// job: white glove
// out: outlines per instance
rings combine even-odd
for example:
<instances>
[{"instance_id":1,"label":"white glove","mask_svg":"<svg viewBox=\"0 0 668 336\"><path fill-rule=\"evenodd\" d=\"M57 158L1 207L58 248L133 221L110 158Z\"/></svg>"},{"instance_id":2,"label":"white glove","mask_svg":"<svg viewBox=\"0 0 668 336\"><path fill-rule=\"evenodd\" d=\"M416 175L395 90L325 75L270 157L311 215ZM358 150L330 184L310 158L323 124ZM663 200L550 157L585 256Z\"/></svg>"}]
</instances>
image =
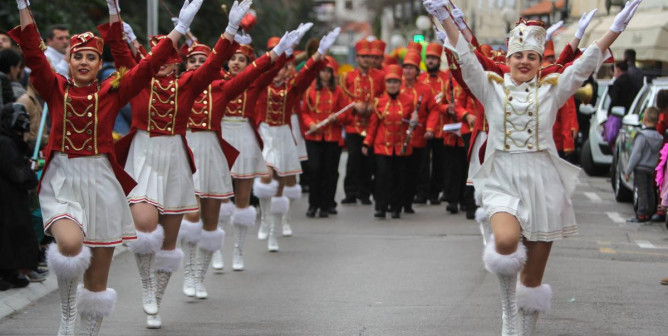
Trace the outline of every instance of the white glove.
<instances>
[{"instance_id":1,"label":"white glove","mask_svg":"<svg viewBox=\"0 0 668 336\"><path fill-rule=\"evenodd\" d=\"M456 7L452 10L452 14L454 21L459 29L462 30L467 29L467 26L464 19L464 13L457 7Z\"/></svg>"},{"instance_id":2,"label":"white glove","mask_svg":"<svg viewBox=\"0 0 668 336\"><path fill-rule=\"evenodd\" d=\"M441 44L444 44L447 39L447 35L446 33L442 31L437 29L434 26L434 29L435 35L438 41L440 41Z\"/></svg>"},{"instance_id":3,"label":"white glove","mask_svg":"<svg viewBox=\"0 0 668 336\"><path fill-rule=\"evenodd\" d=\"M119 0L106 0L108 7L110 16L111 15L118 15L120 12L120 7L118 1Z\"/></svg>"},{"instance_id":4,"label":"white glove","mask_svg":"<svg viewBox=\"0 0 668 336\"><path fill-rule=\"evenodd\" d=\"M298 33L297 31L293 31L291 32L286 32L279 42L273 49L274 52L279 56L283 54L286 50L290 48L295 44L298 39Z\"/></svg>"},{"instance_id":5,"label":"white glove","mask_svg":"<svg viewBox=\"0 0 668 336\"><path fill-rule=\"evenodd\" d=\"M574 36L578 39L582 39L583 36L588 26L596 13L598 9L594 9L593 11L587 12L584 13L578 23L578 29L575 34Z\"/></svg>"},{"instance_id":6,"label":"white glove","mask_svg":"<svg viewBox=\"0 0 668 336\"><path fill-rule=\"evenodd\" d=\"M546 41L550 41L552 37L552 36L558 29L562 27L564 23L563 20L561 20L554 24L549 27L546 31Z\"/></svg>"},{"instance_id":7,"label":"white glove","mask_svg":"<svg viewBox=\"0 0 668 336\"><path fill-rule=\"evenodd\" d=\"M246 14L252 4L252 0L243 0L239 5L239 1L235 1L229 13L229 17L228 25L225 32L234 36L238 30L240 22Z\"/></svg>"},{"instance_id":8,"label":"white glove","mask_svg":"<svg viewBox=\"0 0 668 336\"><path fill-rule=\"evenodd\" d=\"M624 31L626 27L636 10L642 0L635 0L632 2L627 2L625 6L620 13L615 16L613 23L609 29L613 32L620 33Z\"/></svg>"},{"instance_id":9,"label":"white glove","mask_svg":"<svg viewBox=\"0 0 668 336\"><path fill-rule=\"evenodd\" d=\"M191 2L188 0L186 0L179 14L178 22L174 30L175 30L185 36L194 18L202 4L203 0L194 0Z\"/></svg>"},{"instance_id":10,"label":"white glove","mask_svg":"<svg viewBox=\"0 0 668 336\"><path fill-rule=\"evenodd\" d=\"M252 39L250 35L246 34L247 35L240 35L238 34L234 36L234 39L238 44L243 45L249 45L252 43Z\"/></svg>"},{"instance_id":11,"label":"white glove","mask_svg":"<svg viewBox=\"0 0 668 336\"><path fill-rule=\"evenodd\" d=\"M128 23L122 21L123 29L126 35L130 42L137 40L137 38L133 31L131 27Z\"/></svg>"},{"instance_id":12,"label":"white glove","mask_svg":"<svg viewBox=\"0 0 668 336\"><path fill-rule=\"evenodd\" d=\"M423 2L423 3L428 13L433 16L437 18L441 22L446 20L451 17L448 11L445 6L446 6L445 0L427 0Z\"/></svg>"},{"instance_id":13,"label":"white glove","mask_svg":"<svg viewBox=\"0 0 668 336\"><path fill-rule=\"evenodd\" d=\"M21 10L25 9L29 6L30 6L29 0L16 0L17 6L19 10Z\"/></svg>"},{"instance_id":14,"label":"white glove","mask_svg":"<svg viewBox=\"0 0 668 336\"><path fill-rule=\"evenodd\" d=\"M301 40L304 36L308 30L310 30L313 25L313 23L309 22L305 23L300 23L299 28L298 26L297 30L299 33L299 39Z\"/></svg>"},{"instance_id":15,"label":"white glove","mask_svg":"<svg viewBox=\"0 0 668 336\"><path fill-rule=\"evenodd\" d=\"M293 48L288 48L285 52L286 56L288 57L292 56L294 52Z\"/></svg>"},{"instance_id":16,"label":"white glove","mask_svg":"<svg viewBox=\"0 0 668 336\"><path fill-rule=\"evenodd\" d=\"M318 53L322 55L324 55L331 47L335 42L341 30L340 27L337 27L321 39L318 49Z\"/></svg>"},{"instance_id":17,"label":"white glove","mask_svg":"<svg viewBox=\"0 0 668 336\"><path fill-rule=\"evenodd\" d=\"M171 20L175 28L178 25L179 19L176 17L171 17Z\"/></svg>"}]
</instances>

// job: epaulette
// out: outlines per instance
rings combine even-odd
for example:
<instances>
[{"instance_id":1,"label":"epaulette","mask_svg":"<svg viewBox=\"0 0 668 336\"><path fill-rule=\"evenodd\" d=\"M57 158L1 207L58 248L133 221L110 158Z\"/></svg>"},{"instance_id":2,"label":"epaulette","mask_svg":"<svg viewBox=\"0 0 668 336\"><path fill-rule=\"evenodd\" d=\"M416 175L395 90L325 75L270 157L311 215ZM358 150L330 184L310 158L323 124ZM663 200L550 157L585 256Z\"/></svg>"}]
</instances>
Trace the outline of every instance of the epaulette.
<instances>
[{"instance_id":1,"label":"epaulette","mask_svg":"<svg viewBox=\"0 0 668 336\"><path fill-rule=\"evenodd\" d=\"M129 70L125 67L120 67L117 72L116 72L112 74L116 76L115 77L110 83L110 84L113 89L117 89L120 85L121 80L123 77L128 71Z\"/></svg>"},{"instance_id":2,"label":"epaulette","mask_svg":"<svg viewBox=\"0 0 668 336\"><path fill-rule=\"evenodd\" d=\"M504 83L504 79L496 73L494 72L488 71L487 74L487 76L490 81L494 81L498 83L498 84L502 84Z\"/></svg>"},{"instance_id":3,"label":"epaulette","mask_svg":"<svg viewBox=\"0 0 668 336\"><path fill-rule=\"evenodd\" d=\"M560 74L558 73L553 73L540 80L540 84L541 86L546 84L556 86L558 82Z\"/></svg>"}]
</instances>

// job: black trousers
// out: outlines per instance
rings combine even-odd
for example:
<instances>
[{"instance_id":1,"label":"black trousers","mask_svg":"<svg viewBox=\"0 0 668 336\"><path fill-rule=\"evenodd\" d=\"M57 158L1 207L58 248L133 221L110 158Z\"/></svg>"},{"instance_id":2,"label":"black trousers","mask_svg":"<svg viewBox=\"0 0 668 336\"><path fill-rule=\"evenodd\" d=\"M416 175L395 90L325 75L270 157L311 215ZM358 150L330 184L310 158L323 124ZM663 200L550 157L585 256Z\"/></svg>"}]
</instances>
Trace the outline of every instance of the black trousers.
<instances>
[{"instance_id":1,"label":"black trousers","mask_svg":"<svg viewBox=\"0 0 668 336\"><path fill-rule=\"evenodd\" d=\"M445 171L444 186L443 188L446 201L450 203L463 203L463 195L466 184L467 173L468 163L467 165L466 154L467 154L466 147L450 146L444 146Z\"/></svg>"},{"instance_id":2,"label":"black trousers","mask_svg":"<svg viewBox=\"0 0 668 336\"><path fill-rule=\"evenodd\" d=\"M475 198L475 191L473 186L467 185L465 184L462 202L466 207L467 211L475 211L476 207ZM465 144L465 148L467 152L471 145L471 141L472 133L462 135ZM465 183L468 178L469 161L465 159L465 166L464 171L465 179Z\"/></svg>"},{"instance_id":3,"label":"black trousers","mask_svg":"<svg viewBox=\"0 0 668 336\"><path fill-rule=\"evenodd\" d=\"M347 198L369 198L372 192L373 188L374 158L373 160L372 148L369 148L368 156L364 156L361 151L364 138L359 134L346 134L346 146L348 153L348 160L346 166L346 175L344 179L344 190Z\"/></svg>"},{"instance_id":4,"label":"black trousers","mask_svg":"<svg viewBox=\"0 0 668 336\"><path fill-rule=\"evenodd\" d=\"M413 148L412 155L407 157L407 164L406 179L403 205L405 207L411 207L416 194L420 194L422 196L427 196L424 189L420 190L420 185L425 185L425 179L428 184L428 166L429 160L427 148Z\"/></svg>"},{"instance_id":5,"label":"black trousers","mask_svg":"<svg viewBox=\"0 0 668 336\"><path fill-rule=\"evenodd\" d=\"M418 188L418 195L428 198L438 198L440 193L443 189L445 169L444 154L444 146L442 138L434 138L429 140L428 139L425 157L427 165L426 168L428 178L424 179ZM421 184L425 182L425 186ZM426 194L422 194L422 192L426 192Z\"/></svg>"},{"instance_id":6,"label":"black trousers","mask_svg":"<svg viewBox=\"0 0 668 336\"><path fill-rule=\"evenodd\" d=\"M407 163L408 157L376 155L376 178L375 209L378 211L400 211L402 207L403 195L405 191Z\"/></svg>"},{"instance_id":7,"label":"black trousers","mask_svg":"<svg viewBox=\"0 0 668 336\"><path fill-rule=\"evenodd\" d=\"M657 202L656 189L653 172L645 171L636 169L634 172L634 184L637 189L638 196L636 212L637 216L652 216L656 211Z\"/></svg>"},{"instance_id":8,"label":"black trousers","mask_svg":"<svg viewBox=\"0 0 668 336\"><path fill-rule=\"evenodd\" d=\"M309 170L309 206L321 209L326 210L335 206L335 201L334 199L339 175L338 170L341 152L341 148L337 142L317 141L306 140L306 145L309 158L308 162Z\"/></svg>"}]
</instances>

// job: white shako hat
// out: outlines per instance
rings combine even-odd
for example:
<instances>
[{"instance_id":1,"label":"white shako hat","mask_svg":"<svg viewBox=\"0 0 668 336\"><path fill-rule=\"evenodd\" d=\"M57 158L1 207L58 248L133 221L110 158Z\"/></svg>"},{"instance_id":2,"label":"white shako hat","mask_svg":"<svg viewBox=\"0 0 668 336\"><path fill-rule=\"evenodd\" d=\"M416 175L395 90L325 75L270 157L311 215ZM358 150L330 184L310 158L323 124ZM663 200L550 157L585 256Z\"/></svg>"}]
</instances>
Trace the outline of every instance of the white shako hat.
<instances>
[{"instance_id":1,"label":"white shako hat","mask_svg":"<svg viewBox=\"0 0 668 336\"><path fill-rule=\"evenodd\" d=\"M514 53L522 51L534 51L542 56L544 51L544 47L546 40L545 22L538 20L530 20L520 19L515 28L509 33L506 57L510 57Z\"/></svg>"}]
</instances>

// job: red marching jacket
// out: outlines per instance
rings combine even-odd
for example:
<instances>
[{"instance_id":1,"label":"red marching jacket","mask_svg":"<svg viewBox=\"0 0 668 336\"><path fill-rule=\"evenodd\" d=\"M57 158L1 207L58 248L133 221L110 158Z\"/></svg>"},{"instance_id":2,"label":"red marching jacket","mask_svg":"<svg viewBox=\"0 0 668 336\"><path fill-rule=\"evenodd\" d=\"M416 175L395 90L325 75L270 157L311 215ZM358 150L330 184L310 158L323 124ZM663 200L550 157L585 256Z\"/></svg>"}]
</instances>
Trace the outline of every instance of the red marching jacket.
<instances>
[{"instance_id":1,"label":"red marching jacket","mask_svg":"<svg viewBox=\"0 0 668 336\"><path fill-rule=\"evenodd\" d=\"M413 87L407 88L405 79L402 83L401 92L410 96L412 100L413 106L416 106L421 96L422 99L418 113L418 123L411 136L411 145L415 148L426 148L427 142L424 136L428 124L428 120L430 116L434 115L433 119L440 115L440 110L438 105L435 100L430 87L422 83L418 80Z\"/></svg>"},{"instance_id":2,"label":"red marching jacket","mask_svg":"<svg viewBox=\"0 0 668 336\"><path fill-rule=\"evenodd\" d=\"M447 107L446 84L449 79L449 73L444 71L439 71L435 74L425 72L419 75L418 80L431 88L432 96L435 96L442 93L443 97L440 104L438 104L439 109L439 113L435 115L429 115L429 119L426 130L434 133L434 138L440 139L443 138L443 132L442 128L445 123L445 114Z\"/></svg>"},{"instance_id":3,"label":"red marching jacket","mask_svg":"<svg viewBox=\"0 0 668 336\"><path fill-rule=\"evenodd\" d=\"M410 120L412 114L414 110L413 100L410 95L400 93L394 100L388 94L384 94L379 98L377 98L374 104L374 110L371 116L366 138L363 144L368 147L373 146L375 155L398 156L408 156L412 154L412 146L409 144L405 154L401 155L401 150L405 141L409 124L406 120Z\"/></svg>"},{"instance_id":4,"label":"red marching jacket","mask_svg":"<svg viewBox=\"0 0 668 336\"><path fill-rule=\"evenodd\" d=\"M305 94L301 115L303 122L307 129L316 124L325 120L332 114L344 108L348 103L347 98L340 87L336 86L333 91L326 87L316 91L315 82ZM337 118L337 122L331 122L321 128L316 132L305 135L305 139L311 141L342 142L342 125L352 117L350 108L348 111L340 114Z\"/></svg>"},{"instance_id":5,"label":"red marching jacket","mask_svg":"<svg viewBox=\"0 0 668 336\"><path fill-rule=\"evenodd\" d=\"M359 68L354 70L340 75L339 85L351 102L363 102L372 103L375 98L379 97L385 92L384 71L376 69L369 69L367 74L362 73ZM363 116L354 111L352 113L353 118L351 122L344 127L347 134L362 134L366 129L369 122L369 116Z\"/></svg>"},{"instance_id":6,"label":"red marching jacket","mask_svg":"<svg viewBox=\"0 0 668 336\"><path fill-rule=\"evenodd\" d=\"M142 60L132 70L117 72L101 83L97 81L87 87L76 87L71 80L54 73L40 46L40 37L35 25L31 24L23 29L16 27L8 33L23 50L26 64L32 70L30 76L34 87L47 103L51 120L51 129L48 143L45 149L46 161L45 172L54 151L65 153L70 157L80 157L104 154L108 156L112 168L125 193L129 193L136 183L116 160L112 132L116 117L122 107L145 87L174 49L170 40L162 41L155 47L152 55Z\"/></svg>"}]
</instances>

